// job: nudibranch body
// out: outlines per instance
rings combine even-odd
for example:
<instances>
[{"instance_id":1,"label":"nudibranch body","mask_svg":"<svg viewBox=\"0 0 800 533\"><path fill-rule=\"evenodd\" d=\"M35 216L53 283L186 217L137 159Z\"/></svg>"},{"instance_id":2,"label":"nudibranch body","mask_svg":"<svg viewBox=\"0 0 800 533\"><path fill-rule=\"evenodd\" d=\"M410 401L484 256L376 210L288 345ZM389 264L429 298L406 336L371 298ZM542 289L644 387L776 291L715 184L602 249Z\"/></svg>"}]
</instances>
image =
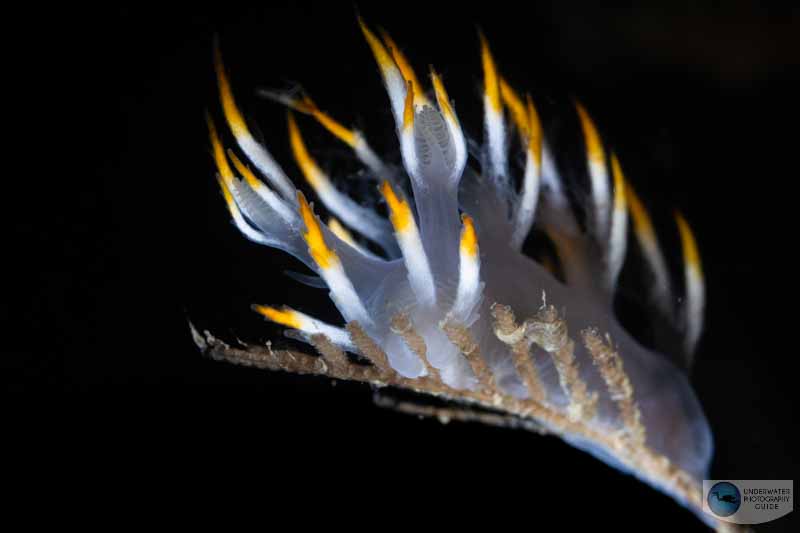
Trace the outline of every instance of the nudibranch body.
<instances>
[{"instance_id":1,"label":"nudibranch body","mask_svg":"<svg viewBox=\"0 0 800 533\"><path fill-rule=\"evenodd\" d=\"M686 221L676 214L684 252L685 292L676 310L665 264L650 217L624 177L616 155L608 153L586 109L575 104L586 147L590 193L585 200L585 223L576 218L531 97L523 99L499 73L486 42L481 36L484 123L482 146L467 140L440 76L430 70L431 91L426 91L407 60L388 35L377 36L359 20L388 92L403 168L392 166L372 150L363 134L341 125L306 96L264 93L289 107L289 143L301 173L330 216L326 224L268 151L254 139L237 106L218 49L215 60L223 114L239 148L262 178L230 150L226 152L211 118L208 125L221 188L236 226L249 240L290 253L318 274L319 278L297 276L307 283L326 287L346 325L330 325L289 307L253 306L265 318L290 328L292 336L312 344L322 358L267 347L231 348L207 334L194 337L210 354L237 362L408 388L459 402L447 415L470 418L474 408L488 409L510 419L525 420L660 488L702 515L699 488L712 456L712 439L706 419L684 373L665 357L644 347L625 330L614 316L612 300L627 247L629 213L634 234L652 275L652 299L684 334L684 354L692 354L702 328L704 289L697 246ZM388 205L388 220L338 189L312 155L301 135L295 114L310 116L352 149ZM557 258L530 259L520 251L534 224L551 240ZM518 138L525 164L517 177L509 156L513 135ZM467 164L471 154L479 165Z\"/></svg>"}]
</instances>

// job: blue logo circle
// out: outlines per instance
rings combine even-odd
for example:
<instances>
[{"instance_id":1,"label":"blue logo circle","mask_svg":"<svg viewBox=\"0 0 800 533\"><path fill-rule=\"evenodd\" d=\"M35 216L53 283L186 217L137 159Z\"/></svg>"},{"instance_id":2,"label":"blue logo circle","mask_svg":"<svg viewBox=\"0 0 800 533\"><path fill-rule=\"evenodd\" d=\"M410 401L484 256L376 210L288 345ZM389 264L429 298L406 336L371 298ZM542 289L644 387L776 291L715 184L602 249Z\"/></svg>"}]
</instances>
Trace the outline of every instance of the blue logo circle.
<instances>
[{"instance_id":1,"label":"blue logo circle","mask_svg":"<svg viewBox=\"0 0 800 533\"><path fill-rule=\"evenodd\" d=\"M739 489L733 484L729 482L719 482L712 486L707 496L707 500L709 507L715 515L722 517L727 517L735 513L740 508L741 502L741 497Z\"/></svg>"}]
</instances>

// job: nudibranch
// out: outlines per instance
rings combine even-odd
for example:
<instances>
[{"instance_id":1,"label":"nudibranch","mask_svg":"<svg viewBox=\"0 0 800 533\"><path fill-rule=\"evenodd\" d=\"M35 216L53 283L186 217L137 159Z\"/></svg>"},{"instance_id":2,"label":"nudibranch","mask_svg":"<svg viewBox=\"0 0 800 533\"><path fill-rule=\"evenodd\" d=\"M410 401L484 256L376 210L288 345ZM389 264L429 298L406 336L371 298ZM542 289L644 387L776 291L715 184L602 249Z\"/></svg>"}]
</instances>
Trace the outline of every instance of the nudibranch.
<instances>
[{"instance_id":1,"label":"nudibranch","mask_svg":"<svg viewBox=\"0 0 800 533\"><path fill-rule=\"evenodd\" d=\"M345 324L332 325L287 306L254 305L252 310L289 329L286 334L313 347L317 355L259 345L229 346L206 332L193 331L195 342L212 357L242 364L408 389L452 401L448 409L402 404L395 407L436 416L514 425L552 434L671 495L714 527L725 526L702 513L701 482L708 472L713 446L709 424L684 372L665 355L644 347L616 319L612 303L628 245L629 221L648 275L651 300L681 335L683 356L693 353L703 326L704 284L697 244L685 219L676 213L676 227L682 243L685 282L680 296L674 290L652 220L624 175L618 156L608 149L585 107L574 104L585 147L588 191L570 191L561 176L532 97L522 97L500 73L484 36L480 37L483 88L483 143L467 138L440 76L430 69L430 90L416 74L407 58L385 32L374 33L359 19L360 28L377 63L390 102L402 165L394 165L373 150L362 132L347 127L319 107L307 94L264 91L264 95L288 107L288 134L291 151L305 181L329 215L324 222L265 146L255 139L237 104L217 46L215 63L222 113L240 153L223 148L222 137L209 116L210 139L220 187L234 224L250 241L290 253L319 276L294 275L302 282L326 288ZM388 218L337 187L306 145L297 122L307 116L348 146L366 171L356 179L370 179L387 206ZM534 226L549 240L555 253L534 259L523 254L522 247Z\"/></svg>"}]
</instances>

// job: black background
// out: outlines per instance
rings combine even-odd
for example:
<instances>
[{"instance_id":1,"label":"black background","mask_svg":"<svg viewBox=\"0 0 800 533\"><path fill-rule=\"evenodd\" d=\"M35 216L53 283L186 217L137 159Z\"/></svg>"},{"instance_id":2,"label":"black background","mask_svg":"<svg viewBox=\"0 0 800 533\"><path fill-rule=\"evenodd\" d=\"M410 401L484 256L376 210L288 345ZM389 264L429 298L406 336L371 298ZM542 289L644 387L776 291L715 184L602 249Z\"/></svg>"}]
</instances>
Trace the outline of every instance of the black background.
<instances>
[{"instance_id":1,"label":"black background","mask_svg":"<svg viewBox=\"0 0 800 533\"><path fill-rule=\"evenodd\" d=\"M81 164L58 177L77 198L42 230L18 220L21 233L67 261L42 261L34 271L33 297L14 314L24 320L4 362L10 390L41 400L43 383L69 391L65 416L78 433L103 435L89 448L112 459L123 444L125 463L136 465L157 457L198 481L208 472L241 474L258 488L245 493L279 516L289 503L338 504L337 520L356 520L359 509L372 508L412 526L425 510L441 513L443 524L460 528L482 519L493 527L535 527L544 523L701 530L699 522L662 495L551 438L486 427L421 421L373 407L369 388L236 367L203 359L189 340L187 317L227 339L281 340L280 329L264 323L248 309L251 302L286 303L334 319L319 292L281 276L283 268L301 269L295 261L245 241L230 223L214 179L203 115L207 109L220 121L211 58L212 38L218 36L240 105L289 174L298 177L287 148L284 109L256 97L254 89L302 83L319 104L346 123L358 124L379 147L392 149L392 126L378 73L357 26L353 4L298 2L270 7L124 8L82 16L86 29L73 36L82 46L71 69L85 85L78 128L61 131L78 139ZM800 21L798 10L747 3L662 3L646 7L602 8L588 3L498 4L494 2L471 5L418 3L358 6L368 23L387 28L421 73L431 63L441 72L469 133L479 134L481 76L476 28L486 33L501 71L516 87L529 88L563 136L566 154L580 141L568 112L570 98L579 97L593 114L608 144L618 151L628 176L653 210L674 268L679 254L669 221L672 206L684 211L698 237L708 282L707 324L692 379L715 432L717 450L711 477L766 479L795 477L793 341L794 277L784 273L796 240L791 212L779 202L796 180L796 123L791 115L797 99ZM345 173L355 169L346 150L309 122L301 123L307 141L329 170ZM762 527L766 531L788 530L790 518ZM225 492L243 495L239 480L227 480ZM575 491L591 494L576 505Z\"/></svg>"}]
</instances>

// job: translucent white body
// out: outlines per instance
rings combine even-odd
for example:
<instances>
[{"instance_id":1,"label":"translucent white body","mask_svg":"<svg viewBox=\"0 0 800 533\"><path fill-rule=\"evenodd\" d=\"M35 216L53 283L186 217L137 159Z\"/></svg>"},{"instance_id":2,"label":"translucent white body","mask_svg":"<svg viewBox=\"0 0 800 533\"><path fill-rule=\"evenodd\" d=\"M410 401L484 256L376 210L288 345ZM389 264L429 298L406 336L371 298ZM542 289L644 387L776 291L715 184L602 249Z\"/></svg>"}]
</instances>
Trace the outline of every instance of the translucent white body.
<instances>
[{"instance_id":1,"label":"translucent white body","mask_svg":"<svg viewBox=\"0 0 800 533\"><path fill-rule=\"evenodd\" d=\"M617 322L611 303L627 240L627 214L621 172L614 161L614 201L610 203L605 155L586 113L580 107L589 153L587 167L598 195L586 201L591 208L586 232L578 229L549 150L531 121L537 120L530 101L515 123L527 147L525 178L520 192L509 178L505 155L509 128L499 101L498 78L484 41L486 144L480 149L481 169L467 167L465 138L439 78L432 72L437 107L415 93L416 77L408 73L404 58L392 56L369 30L362 26L379 64L390 97L404 168L391 170L368 147L362 135L347 131L306 101L302 105L285 96L277 99L314 117L352 146L363 163L389 175L383 186L398 246L387 244L383 221L374 222L374 213L349 212L343 219L351 228L376 227L360 233L385 249L381 257L339 236L314 215L304 196L288 190L283 175L265 177L275 190L249 179L240 180L230 169L215 130L211 131L221 182L237 226L251 240L289 252L318 273L345 322L356 322L387 356L391 368L408 379L429 375L426 363L437 369L443 383L453 390L472 390L481 385L461 348L452 343L442 326L453 321L468 331L503 394L526 399L530 393L519 373L508 345L498 338L490 309L493 304L508 305L521 320L535 315L546 304L557 308L573 340L590 327L605 336L622 359L646 432L646 446L698 481L706 476L713 449L709 425L684 373L662 355L644 348ZM598 394L596 415L586 422L599 434L614 435L623 430L619 408L591 355L580 341L573 346L579 374L590 392ZM566 284L558 280L547 268L520 252L522 241L533 223L539 223L552 239L560 257ZM549 405L565 409L570 402L551 354L533 343L527 355L537 371ZM296 312L267 309L267 317L309 336L327 330L329 339L344 349L354 350L345 331ZM269 154L255 147L232 99L221 63L217 64L225 116L244 153ZM301 146L295 153L299 163L315 173L306 178L331 212L343 209L340 191L335 191ZM404 314L424 341L426 362L392 326L392 320ZM568 433L564 438L618 468L628 469L604 447ZM691 298L695 317L702 304L696 283ZM520 107L511 94L505 103L512 112ZM257 168L280 169L271 158ZM695 338L701 324L693 323L691 329ZM638 214L639 227L647 222ZM636 235L651 238L644 230Z\"/></svg>"}]
</instances>

